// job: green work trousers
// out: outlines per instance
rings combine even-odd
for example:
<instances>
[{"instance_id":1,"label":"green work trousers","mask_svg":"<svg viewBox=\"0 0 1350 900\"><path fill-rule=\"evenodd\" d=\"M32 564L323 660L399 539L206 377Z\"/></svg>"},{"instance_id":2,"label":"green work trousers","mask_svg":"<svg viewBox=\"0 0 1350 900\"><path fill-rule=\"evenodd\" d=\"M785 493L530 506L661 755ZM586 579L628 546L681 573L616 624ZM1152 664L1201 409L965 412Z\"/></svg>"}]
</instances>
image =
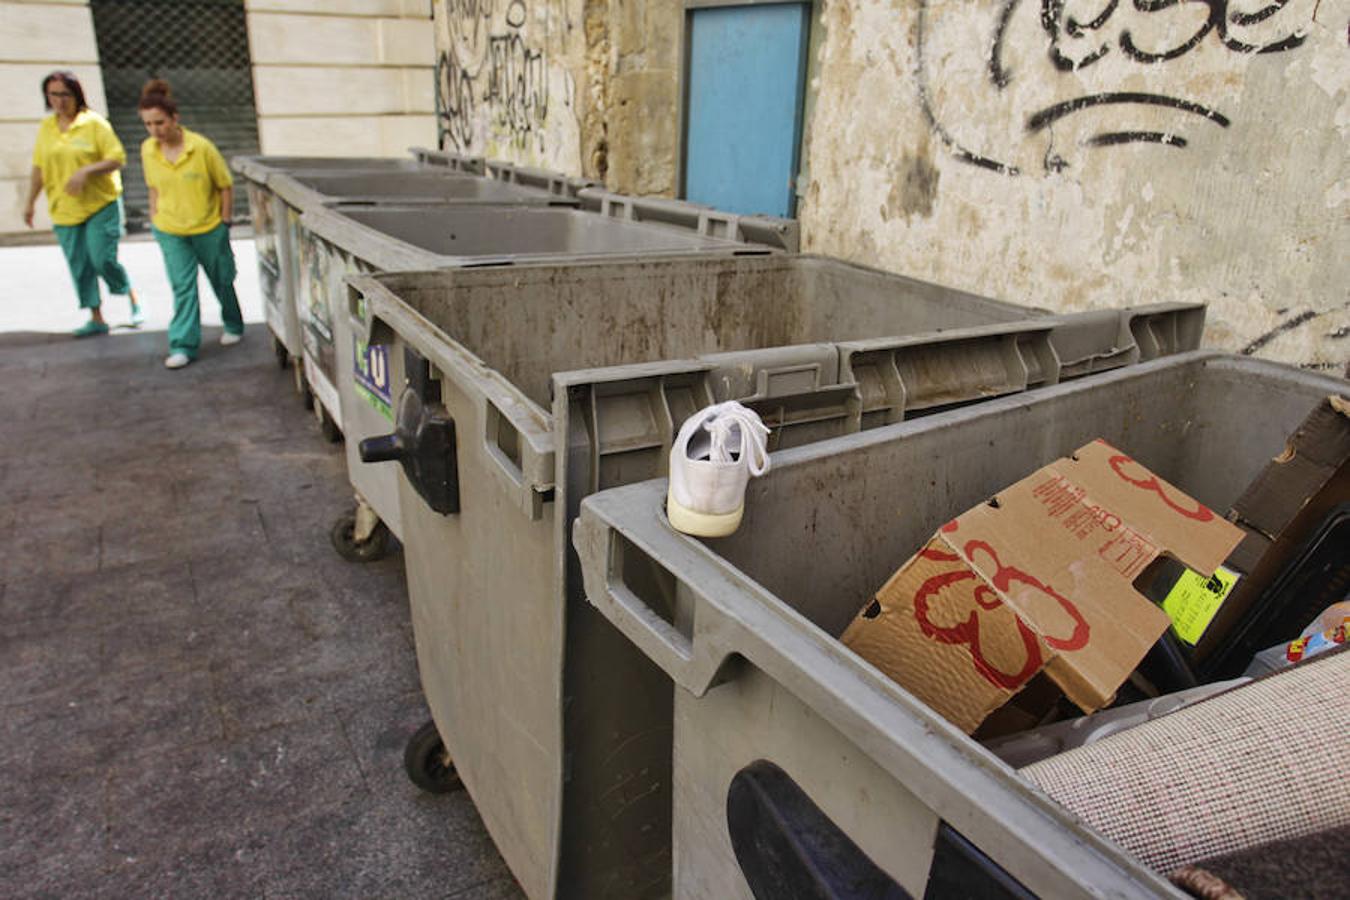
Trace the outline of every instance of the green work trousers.
<instances>
[{"instance_id":1,"label":"green work trousers","mask_svg":"<svg viewBox=\"0 0 1350 900\"><path fill-rule=\"evenodd\" d=\"M54 231L65 256L77 292L80 308L97 309L101 304L98 278L102 277L112 295L127 295L131 289L128 273L118 260L118 243L123 231L121 203L120 198L105 206L83 222L76 225L53 225Z\"/></svg>"},{"instance_id":2,"label":"green work trousers","mask_svg":"<svg viewBox=\"0 0 1350 900\"><path fill-rule=\"evenodd\" d=\"M161 249L174 298L174 310L168 331L170 352L180 352L191 358L196 357L201 341L200 314L197 271L199 265L204 272L221 306L224 328L229 333L242 335L244 328L241 312L234 288L236 265L229 239L229 228L222 223L211 231L196 235L173 235L154 228L153 233Z\"/></svg>"}]
</instances>

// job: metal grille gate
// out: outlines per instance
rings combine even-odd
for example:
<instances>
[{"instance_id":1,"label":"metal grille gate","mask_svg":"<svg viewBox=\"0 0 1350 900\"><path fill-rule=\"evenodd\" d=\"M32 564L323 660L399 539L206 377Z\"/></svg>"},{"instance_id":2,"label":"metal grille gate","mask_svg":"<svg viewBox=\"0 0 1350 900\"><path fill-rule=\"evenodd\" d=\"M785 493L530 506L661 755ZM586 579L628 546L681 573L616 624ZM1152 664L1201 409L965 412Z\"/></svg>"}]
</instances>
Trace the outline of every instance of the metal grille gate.
<instances>
[{"instance_id":1,"label":"metal grille gate","mask_svg":"<svg viewBox=\"0 0 1350 900\"><path fill-rule=\"evenodd\" d=\"M258 153L258 133L248 39L243 0L92 0L91 7L111 124L126 148L128 160L123 175L128 228L148 228L148 192L143 180L139 148L147 135L136 111L142 85L150 78L161 78L170 82L184 125L210 138L227 159L239 153ZM248 215L246 192L237 189L234 199L234 219L242 222Z\"/></svg>"}]
</instances>

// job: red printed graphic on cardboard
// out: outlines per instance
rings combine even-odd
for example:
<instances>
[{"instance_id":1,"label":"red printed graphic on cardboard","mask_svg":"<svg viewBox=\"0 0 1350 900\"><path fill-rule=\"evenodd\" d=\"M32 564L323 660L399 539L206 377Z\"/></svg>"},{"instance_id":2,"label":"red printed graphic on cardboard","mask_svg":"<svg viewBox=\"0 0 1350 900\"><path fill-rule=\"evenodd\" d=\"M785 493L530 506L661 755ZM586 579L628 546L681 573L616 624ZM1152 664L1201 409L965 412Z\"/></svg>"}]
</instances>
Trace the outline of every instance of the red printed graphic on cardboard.
<instances>
[{"instance_id":1,"label":"red printed graphic on cardboard","mask_svg":"<svg viewBox=\"0 0 1350 900\"><path fill-rule=\"evenodd\" d=\"M1098 555L1129 581L1133 581L1158 554L1158 549L1152 542L1131 528L1126 527L1100 547Z\"/></svg>"},{"instance_id":2,"label":"red printed graphic on cardboard","mask_svg":"<svg viewBox=\"0 0 1350 900\"><path fill-rule=\"evenodd\" d=\"M1042 504L1047 515L1078 540L1086 540L1102 533L1109 536L1122 526L1122 518L1110 509L1091 501L1085 488L1072 482L1064 474L1049 473L1047 477L1031 491L1031 495Z\"/></svg>"},{"instance_id":3,"label":"red printed graphic on cardboard","mask_svg":"<svg viewBox=\"0 0 1350 900\"><path fill-rule=\"evenodd\" d=\"M1208 522L1214 519L1214 513L1202 504L1187 497L1187 504L1179 504L1172 499L1162 483L1158 478L1127 455L1118 453L1109 458L1109 466L1122 480L1143 490L1154 493L1165 504L1180 515L1198 522ZM1127 471L1137 470L1137 477L1132 477Z\"/></svg>"},{"instance_id":4,"label":"red printed graphic on cardboard","mask_svg":"<svg viewBox=\"0 0 1350 900\"><path fill-rule=\"evenodd\" d=\"M1022 664L1011 671L991 658L982 640L981 611L992 612L1005 606L995 589L1006 593L1016 583L1032 587L1034 594L1021 593L1022 601L1033 603L1036 595L1052 601L1063 615L1039 615L1038 619L1061 620L1066 634L1043 633L1038 637L1055 650L1078 650L1086 646L1090 638L1089 624L1071 600L1017 567L1005 565L991 545L981 539L965 542L962 551L969 563L982 568L993 567L992 587L979 579L974 570L962 565L958 556L928 547L919 552L920 557L933 562L957 563L951 570L931 576L915 592L912 602L915 617L923 634L940 643L967 646L976 671L992 685L1015 692L1042 668L1044 660L1037 634L1015 610L1005 610L1013 618L1021 644ZM952 522L941 529L947 534L957 530L957 522ZM967 609L969 615L961 620L959 612ZM937 616L938 605L946 615Z\"/></svg>"}]
</instances>

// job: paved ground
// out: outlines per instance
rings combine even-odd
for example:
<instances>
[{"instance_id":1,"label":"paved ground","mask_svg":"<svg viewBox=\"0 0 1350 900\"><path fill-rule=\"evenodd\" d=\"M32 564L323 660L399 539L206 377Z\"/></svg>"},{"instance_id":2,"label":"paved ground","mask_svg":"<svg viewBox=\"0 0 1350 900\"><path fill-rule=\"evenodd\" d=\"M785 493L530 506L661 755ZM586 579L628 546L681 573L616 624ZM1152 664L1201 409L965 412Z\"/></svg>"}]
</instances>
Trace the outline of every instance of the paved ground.
<instances>
[{"instance_id":1,"label":"paved ground","mask_svg":"<svg viewBox=\"0 0 1350 900\"><path fill-rule=\"evenodd\" d=\"M82 321L55 246L0 249L0 475L0 896L287 897L315 896L500 898L520 896L466 794L427 796L408 782L400 764L405 739L428 717L419 690L400 555L366 567L342 562L328 546L327 528L350 502L340 448L324 442L274 361L264 325L252 326L243 345L222 350L211 328L200 361L178 373L162 369L169 297L154 243L127 242L122 254L152 314L146 330L75 342L55 333ZM237 242L246 319L260 319L251 243ZM111 322L126 314L110 303Z\"/></svg>"}]
</instances>

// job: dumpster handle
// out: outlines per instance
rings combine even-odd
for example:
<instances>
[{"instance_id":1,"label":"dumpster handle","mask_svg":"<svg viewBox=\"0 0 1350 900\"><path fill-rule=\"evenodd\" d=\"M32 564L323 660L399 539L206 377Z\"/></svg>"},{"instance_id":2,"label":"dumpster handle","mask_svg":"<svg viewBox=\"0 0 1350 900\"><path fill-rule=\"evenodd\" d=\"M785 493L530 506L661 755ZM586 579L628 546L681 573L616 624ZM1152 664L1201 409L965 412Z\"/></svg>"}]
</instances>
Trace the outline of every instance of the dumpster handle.
<instances>
[{"instance_id":1,"label":"dumpster handle","mask_svg":"<svg viewBox=\"0 0 1350 900\"><path fill-rule=\"evenodd\" d=\"M485 401L484 432L484 444L489 455L515 487L520 488L525 487L525 476L520 460L520 455L523 449L519 432L497 403L490 398Z\"/></svg>"},{"instance_id":2,"label":"dumpster handle","mask_svg":"<svg viewBox=\"0 0 1350 900\"><path fill-rule=\"evenodd\" d=\"M631 543L618 541L618 531L605 525L602 549L608 559L604 588L607 599L625 612L616 621L621 630L680 685L690 683L686 674L693 659L692 615L684 617L687 629L679 627L681 617L676 611L669 619L655 609L626 583L623 573L624 557L639 558L653 568L673 577L669 570ZM680 579L676 578L676 593L687 588Z\"/></svg>"},{"instance_id":3,"label":"dumpster handle","mask_svg":"<svg viewBox=\"0 0 1350 900\"><path fill-rule=\"evenodd\" d=\"M393 461L397 462L402 460L406 449L403 441L398 433L364 438L358 445L360 459L364 463L373 463Z\"/></svg>"},{"instance_id":4,"label":"dumpster handle","mask_svg":"<svg viewBox=\"0 0 1350 900\"><path fill-rule=\"evenodd\" d=\"M692 641L662 617L625 584L611 579L607 586L607 593L611 601L625 609L633 621L641 625L651 637L651 641L641 641L648 653L652 654L652 641L658 642L662 649L655 654L657 662L671 674L675 676L674 667L681 667L692 659ZM625 629L635 639L630 630Z\"/></svg>"},{"instance_id":5,"label":"dumpster handle","mask_svg":"<svg viewBox=\"0 0 1350 900\"><path fill-rule=\"evenodd\" d=\"M536 483L534 476L527 474L526 466L534 460L531 448L519 430L495 400L488 398L485 402L485 413L483 423L482 449L495 465L493 471L507 490L513 494L517 507L534 521L542 519L544 504L552 499L552 484L542 486ZM531 465L530 472L535 471L535 466Z\"/></svg>"}]
</instances>

